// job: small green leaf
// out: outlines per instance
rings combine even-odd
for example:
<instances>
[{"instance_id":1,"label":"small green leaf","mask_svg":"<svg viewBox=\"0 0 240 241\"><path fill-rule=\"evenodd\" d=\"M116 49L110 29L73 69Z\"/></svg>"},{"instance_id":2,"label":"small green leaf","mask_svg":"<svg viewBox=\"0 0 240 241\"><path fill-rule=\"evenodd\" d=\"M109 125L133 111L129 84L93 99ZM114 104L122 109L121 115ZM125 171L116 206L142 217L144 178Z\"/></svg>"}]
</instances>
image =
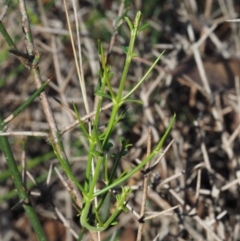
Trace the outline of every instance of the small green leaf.
<instances>
[{"instance_id":1,"label":"small green leaf","mask_svg":"<svg viewBox=\"0 0 240 241\"><path fill-rule=\"evenodd\" d=\"M126 145L126 148L132 147L134 145L130 143Z\"/></svg>"},{"instance_id":2,"label":"small green leaf","mask_svg":"<svg viewBox=\"0 0 240 241\"><path fill-rule=\"evenodd\" d=\"M128 17L125 17L125 21L126 21L128 25L130 30L132 31L133 27L133 25Z\"/></svg>"},{"instance_id":3,"label":"small green leaf","mask_svg":"<svg viewBox=\"0 0 240 241\"><path fill-rule=\"evenodd\" d=\"M99 78L103 78L103 73L101 69L98 71L98 75L101 77Z\"/></svg>"},{"instance_id":4,"label":"small green leaf","mask_svg":"<svg viewBox=\"0 0 240 241\"><path fill-rule=\"evenodd\" d=\"M109 72L108 75L108 79L110 79L115 75L111 72Z\"/></svg>"},{"instance_id":5,"label":"small green leaf","mask_svg":"<svg viewBox=\"0 0 240 241\"><path fill-rule=\"evenodd\" d=\"M142 15L140 11L139 10L135 18L134 24L134 28L138 28L139 22L140 24L141 16Z\"/></svg>"},{"instance_id":6,"label":"small green leaf","mask_svg":"<svg viewBox=\"0 0 240 241\"><path fill-rule=\"evenodd\" d=\"M116 221L114 221L110 224L113 226L117 225L119 223Z\"/></svg>"},{"instance_id":7,"label":"small green leaf","mask_svg":"<svg viewBox=\"0 0 240 241\"><path fill-rule=\"evenodd\" d=\"M128 212L129 211L127 207L125 206L123 206L122 209L124 212Z\"/></svg>"},{"instance_id":8,"label":"small green leaf","mask_svg":"<svg viewBox=\"0 0 240 241\"><path fill-rule=\"evenodd\" d=\"M126 139L122 137L120 137L120 141L123 147L124 146L128 143L127 142Z\"/></svg>"},{"instance_id":9,"label":"small green leaf","mask_svg":"<svg viewBox=\"0 0 240 241\"><path fill-rule=\"evenodd\" d=\"M131 52L131 57L133 58L138 56L139 55L133 52L132 54Z\"/></svg>"},{"instance_id":10,"label":"small green leaf","mask_svg":"<svg viewBox=\"0 0 240 241\"><path fill-rule=\"evenodd\" d=\"M106 151L110 150L113 146L113 143L112 142L108 142L106 147Z\"/></svg>"},{"instance_id":11,"label":"small green leaf","mask_svg":"<svg viewBox=\"0 0 240 241\"><path fill-rule=\"evenodd\" d=\"M117 202L120 202L121 200L121 195L119 194L117 194L116 197Z\"/></svg>"},{"instance_id":12,"label":"small green leaf","mask_svg":"<svg viewBox=\"0 0 240 241\"><path fill-rule=\"evenodd\" d=\"M146 28L150 26L150 24L149 23L145 23L147 24L143 24L140 28L139 26L138 33L145 29Z\"/></svg>"},{"instance_id":13,"label":"small green leaf","mask_svg":"<svg viewBox=\"0 0 240 241\"><path fill-rule=\"evenodd\" d=\"M141 104L142 106L143 102L141 100L135 99L129 99L131 98L124 100L123 104L124 103L131 102L132 103Z\"/></svg>"},{"instance_id":14,"label":"small green leaf","mask_svg":"<svg viewBox=\"0 0 240 241\"><path fill-rule=\"evenodd\" d=\"M128 48L129 50L128 46L122 46L122 50L123 50L125 54L128 54Z\"/></svg>"},{"instance_id":15,"label":"small green leaf","mask_svg":"<svg viewBox=\"0 0 240 241\"><path fill-rule=\"evenodd\" d=\"M81 118L74 103L73 104L74 111L77 117L80 127L84 134L84 136L86 136L89 140L91 138L90 135L89 135L84 123L83 122L81 119Z\"/></svg>"},{"instance_id":16,"label":"small green leaf","mask_svg":"<svg viewBox=\"0 0 240 241\"><path fill-rule=\"evenodd\" d=\"M124 186L126 187L122 187L122 192L126 195L130 194L132 191L132 189L128 186Z\"/></svg>"},{"instance_id":17,"label":"small green leaf","mask_svg":"<svg viewBox=\"0 0 240 241\"><path fill-rule=\"evenodd\" d=\"M95 95L106 98L112 100L112 97L111 96L107 94L97 90L95 93Z\"/></svg>"},{"instance_id":18,"label":"small green leaf","mask_svg":"<svg viewBox=\"0 0 240 241\"><path fill-rule=\"evenodd\" d=\"M94 150L90 152L93 156L98 157L103 157L104 156L103 153L96 150Z\"/></svg>"}]
</instances>

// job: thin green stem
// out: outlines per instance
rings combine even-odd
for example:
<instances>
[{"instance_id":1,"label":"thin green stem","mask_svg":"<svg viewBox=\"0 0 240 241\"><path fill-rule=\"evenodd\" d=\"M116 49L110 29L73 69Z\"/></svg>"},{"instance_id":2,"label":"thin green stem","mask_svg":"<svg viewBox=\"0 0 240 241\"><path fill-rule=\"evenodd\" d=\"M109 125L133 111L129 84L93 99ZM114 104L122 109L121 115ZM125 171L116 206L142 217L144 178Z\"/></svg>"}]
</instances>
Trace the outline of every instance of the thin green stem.
<instances>
[{"instance_id":1,"label":"thin green stem","mask_svg":"<svg viewBox=\"0 0 240 241\"><path fill-rule=\"evenodd\" d=\"M16 188L20 199L28 217L34 230L39 241L47 241L47 239L40 223L35 211L31 205L29 200L30 200L26 189L22 181L21 176L19 171L11 149L8 140L9 139L5 136L0 136L0 145L5 157L10 171ZM0 116L0 122L2 122L2 118ZM1 132L2 131L2 127L0 127Z\"/></svg>"},{"instance_id":2,"label":"thin green stem","mask_svg":"<svg viewBox=\"0 0 240 241\"><path fill-rule=\"evenodd\" d=\"M93 226L88 223L88 213L91 206L91 202L86 202L81 214L80 221L83 227L87 228L89 230L97 232L100 232L106 229L106 227L97 227Z\"/></svg>"},{"instance_id":3,"label":"thin green stem","mask_svg":"<svg viewBox=\"0 0 240 241\"><path fill-rule=\"evenodd\" d=\"M10 116L1 123L1 127L3 128L5 126L12 120L20 113L28 107L43 90L44 92L44 90L48 84L50 82L48 81L47 81L43 83L41 87L34 92L28 99L15 110L14 110Z\"/></svg>"},{"instance_id":4,"label":"thin green stem","mask_svg":"<svg viewBox=\"0 0 240 241\"><path fill-rule=\"evenodd\" d=\"M154 62L145 74L137 84L122 98L122 101L126 101L137 89L138 88L139 88L146 79L156 65L161 58L164 52L164 50L160 55Z\"/></svg>"},{"instance_id":5,"label":"thin green stem","mask_svg":"<svg viewBox=\"0 0 240 241\"><path fill-rule=\"evenodd\" d=\"M136 16L135 21L134 27L131 31L131 36L129 45L126 58L124 67L120 82L120 83L116 100L117 103L120 103L122 98L122 94L125 84L131 61L134 56L134 47L136 39L138 32L139 23L141 18L141 14L139 11Z\"/></svg>"},{"instance_id":6,"label":"thin green stem","mask_svg":"<svg viewBox=\"0 0 240 241\"><path fill-rule=\"evenodd\" d=\"M55 154L57 157L62 167L65 172L65 173L69 179L73 181L78 189L82 192L82 195L86 196L87 194L87 192L85 190L78 181L72 172L69 166L68 167L68 163L63 159L61 157L57 151L56 150L54 145L52 143L52 146L55 152Z\"/></svg>"},{"instance_id":7,"label":"thin green stem","mask_svg":"<svg viewBox=\"0 0 240 241\"><path fill-rule=\"evenodd\" d=\"M129 20L129 23L131 32L131 36L124 66L123 72L121 78L120 83L117 94L116 99L113 100L113 107L109 123L107 127L106 134L103 143L103 150L105 150L109 140L110 135L114 126L115 121L118 111L121 106L122 102L122 94L125 84L127 77L127 76L132 59L135 55L134 52L134 48L135 42L138 32L139 25L141 18L141 12L138 12L135 19L134 25L133 28Z\"/></svg>"},{"instance_id":8,"label":"thin green stem","mask_svg":"<svg viewBox=\"0 0 240 241\"><path fill-rule=\"evenodd\" d=\"M98 179L100 175L102 164L104 159L103 156L99 156L97 160L96 169L95 167L95 172L92 179L89 190L89 194L92 199L94 197L93 193L94 195L94 189L98 180Z\"/></svg>"},{"instance_id":9,"label":"thin green stem","mask_svg":"<svg viewBox=\"0 0 240 241\"><path fill-rule=\"evenodd\" d=\"M3 36L10 48L12 48L16 50L17 50L17 48L10 36L6 30L1 20L0 23L0 32L1 32Z\"/></svg>"},{"instance_id":10,"label":"thin green stem","mask_svg":"<svg viewBox=\"0 0 240 241\"><path fill-rule=\"evenodd\" d=\"M98 136L99 136L98 131L100 117L102 102L103 98L100 94L100 96L98 96L98 101L96 111L96 113L93 124L93 131L92 135L89 140L90 140L90 150L88 158L87 166L86 171L86 177L84 187L84 189L89 191L90 195L90 197L96 182L96 181L99 175L100 170L95 170L94 173L93 182L95 183L94 186L92 185L91 176L92 165L93 157L92 153L98 148L100 152L103 152L102 146L99 141ZM108 71L105 63L104 52L102 45L99 43L100 52L102 63L101 61L102 66L103 76L101 76L100 83L100 93L104 93L105 88L108 77Z\"/></svg>"}]
</instances>

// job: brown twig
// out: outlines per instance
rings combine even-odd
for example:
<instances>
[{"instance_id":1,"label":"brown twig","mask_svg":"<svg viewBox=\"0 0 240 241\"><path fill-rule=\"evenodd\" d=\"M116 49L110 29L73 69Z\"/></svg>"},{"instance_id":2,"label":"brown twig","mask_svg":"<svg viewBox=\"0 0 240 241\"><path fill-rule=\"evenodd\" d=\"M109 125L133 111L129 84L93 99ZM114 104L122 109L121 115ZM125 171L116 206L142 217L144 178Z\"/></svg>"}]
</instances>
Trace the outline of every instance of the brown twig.
<instances>
[{"instance_id":1,"label":"brown twig","mask_svg":"<svg viewBox=\"0 0 240 241\"><path fill-rule=\"evenodd\" d=\"M62 146L61 139L59 135L59 131L55 120L50 106L48 100L46 93L43 91L40 95L40 99L42 106L42 108L48 123L50 131L50 136L51 140L57 151L63 160L65 160L68 164L68 161ZM29 56L36 56L37 53L34 47L33 38L32 38L30 25L26 9L25 1L23 0L19 0L19 8L21 13L22 19L22 27L24 32L26 36L26 45ZM36 68L32 68L32 73L34 77L34 81L36 88L39 88L42 84L42 82L40 74L38 67L34 67Z\"/></svg>"},{"instance_id":2,"label":"brown twig","mask_svg":"<svg viewBox=\"0 0 240 241\"><path fill-rule=\"evenodd\" d=\"M145 211L146 202L147 198L148 184L149 176L149 172L144 175L143 188L142 201L140 215L139 225L138 228L137 241L141 241L142 237L144 222L143 222ZM147 156L149 156L151 152L152 138L152 132L151 128L149 128L148 133L147 151ZM149 169L150 165L150 162L148 162L146 166L146 170Z\"/></svg>"}]
</instances>

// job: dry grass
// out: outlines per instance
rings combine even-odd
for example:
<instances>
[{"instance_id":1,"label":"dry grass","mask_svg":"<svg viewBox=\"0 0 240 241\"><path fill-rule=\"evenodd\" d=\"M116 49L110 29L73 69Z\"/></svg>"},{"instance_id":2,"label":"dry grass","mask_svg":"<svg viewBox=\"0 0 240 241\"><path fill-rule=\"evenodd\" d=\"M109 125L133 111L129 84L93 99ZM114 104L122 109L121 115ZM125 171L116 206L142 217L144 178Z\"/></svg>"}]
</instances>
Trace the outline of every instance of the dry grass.
<instances>
[{"instance_id":1,"label":"dry grass","mask_svg":"<svg viewBox=\"0 0 240 241\"><path fill-rule=\"evenodd\" d=\"M239 240L240 226L239 220L240 216L239 131L240 93L239 89L240 43L239 23L225 21L239 17L240 7L238 1L227 0L185 1L154 1L150 4L140 0L135 0L127 15L133 17L138 9L142 10L144 22L149 22L151 26L139 36L136 50L139 54L131 68L127 89L139 80L156 56L165 50L161 63L154 71L135 96L142 100L143 106L129 105L126 119L118 129L114 143L118 149L118 136L125 135L133 145L128 156L122 162L121 168L129 167L129 162L138 161L147 153L147 143L156 143L166 128L173 113L177 112L177 120L171 136L174 141L164 157L160 161L149 173L149 184L147 192L145 215L140 217L143 193L144 171L133 177L128 183L134 190L129 200L129 208L133 211L120 216L119 224L101 233L101 240L116 236L112 240L131 241L136 240L140 221L147 220L142 226L142 240ZM76 104L81 116L85 115L83 100L80 94L78 80L62 1L28 1L36 48L42 55L40 65L43 80L52 79L47 91L54 114L61 130L65 131L63 140L66 152L79 181L83 181L83 172L86 160L83 146L87 145L76 128L68 128L75 120L74 116L51 97L57 98L62 104L72 109L72 101ZM97 38L101 39L106 49L110 48L109 61L115 74L112 80L114 84L120 79L124 56L121 46L126 44L129 34L125 23L115 32L114 20L124 9L120 3L105 0L98 3L94 1L81 1L78 9L83 59L82 65L86 82L87 95L90 111L94 111L94 95L98 79ZM41 197L33 197L33 202L42 220L44 227L50 227L49 235L56 235L48 240L74 240L80 230L79 221L70 199L57 176L52 174L50 182L51 191L41 188L42 193ZM37 99L28 109L8 125L8 132L16 133L11 139L17 161L30 160L50 152L51 148L44 137L28 137L25 158L21 149L22 136L29 130L44 135L48 128ZM6 57L7 47L2 39L0 39L2 59L0 64L2 81L6 81L0 92L1 110L5 118L34 90L33 79L27 69L20 69L19 62L11 55ZM21 209L9 210L19 200L12 198L0 203L0 240L33 240L30 227ZM16 39L17 47L24 51L24 41L16 5L5 15L4 22L5 26ZM29 170L34 178L47 174L51 163L55 162L53 157ZM13 189L11 178L1 179L0 198ZM71 5L69 0L69 12L71 23L75 26ZM106 109L101 121L103 125L110 112ZM1 155L0 170L6 170L4 159ZM147 135L151 126L152 139ZM59 218L60 222L53 221L52 216ZM21 132L21 137L16 136L17 131ZM65 223L66 229L59 223ZM87 232L84 241L89 238ZM161 213L170 208L169 212Z\"/></svg>"}]
</instances>

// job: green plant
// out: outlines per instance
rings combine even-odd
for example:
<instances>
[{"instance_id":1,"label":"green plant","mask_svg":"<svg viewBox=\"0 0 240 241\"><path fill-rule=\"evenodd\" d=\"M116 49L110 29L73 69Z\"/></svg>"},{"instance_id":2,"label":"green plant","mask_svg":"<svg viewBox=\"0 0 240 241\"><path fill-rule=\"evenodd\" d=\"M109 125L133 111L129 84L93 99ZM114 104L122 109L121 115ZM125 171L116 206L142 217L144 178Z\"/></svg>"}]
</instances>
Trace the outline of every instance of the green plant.
<instances>
[{"instance_id":1,"label":"green plant","mask_svg":"<svg viewBox=\"0 0 240 241\"><path fill-rule=\"evenodd\" d=\"M105 220L101 220L99 213L108 194L113 188L120 185L138 171L142 169L154 156L160 152L167 137L173 125L175 118L175 114L170 122L168 127L160 141L149 155L138 165L130 171L126 170L119 176L117 176L117 169L122 158L127 152L130 145L124 137L120 137L121 149L116 153L111 153L112 149L112 145L110 139L116 126L124 117L124 113L119 112L122 105L131 102L139 104L140 100L131 99L132 95L146 79L161 57L160 55L146 73L132 89L124 96L123 92L131 62L136 55L134 51L135 41L138 35L147 25L140 26L141 14L142 13L138 12L133 24L126 16L125 19L130 30L130 40L128 46L123 48L126 55L125 63L116 93L111 84L111 68L106 61L104 50L100 42L98 46L101 64L99 74L99 82L96 94L98 98L97 106L93 120L86 125L79 115L75 105L74 109L82 132L89 143L88 158L85 175L85 181L82 186L75 177L70 164L65 154L61 141L60 134L53 118L50 107L48 107L47 96L43 91L47 83L41 86L41 81L40 72L38 68L39 54L34 48L29 23L25 21L23 27L27 41L27 55L19 52L2 24L0 30L11 48L11 53L15 54L23 63L26 67L32 71L37 89L35 95L18 108L13 114L14 117L30 104L37 95L41 95L41 99L50 130L49 140L62 167L65 173L65 177L66 185L79 210L81 225L89 231L98 232L102 231L111 226L116 224L117 217L124 211L127 211L126 206L128 195L131 191L130 187L126 186L122 186L122 190L120 194L116 195L116 207L112 214ZM31 214L29 217L34 220L33 224L39 240L45 240L43 233L33 209L27 201L29 199L27 191L23 184L15 161L6 137L1 136L1 147L6 157L9 167L14 178L15 184L19 191L19 197L27 212ZM101 132L99 125L100 115L104 98L108 99L112 104L112 109L109 121L105 129ZM106 186L100 190L96 190L96 183L102 179ZM108 162L111 158L114 162L112 170L109 173L108 166ZM23 5L24 1L19 1L23 4L20 8L22 15L27 12ZM2 131L7 122L1 120ZM104 173L103 178L101 173Z\"/></svg>"},{"instance_id":2,"label":"green plant","mask_svg":"<svg viewBox=\"0 0 240 241\"><path fill-rule=\"evenodd\" d=\"M122 158L126 154L127 149L130 145L124 137L121 137L121 150L114 155L114 166L110 174L107 169L110 150L111 150L113 144L109 141L113 131L117 124L121 121L124 116L124 113L119 113L120 107L124 104L131 102L139 103L139 101L130 98L134 92L146 79L148 75L157 63L161 56L159 56L143 77L129 93L124 96L122 95L129 68L131 61L136 55L134 52L134 46L136 38L139 32L144 29L146 25L140 26L141 13L139 11L133 24L131 22L127 17L125 18L128 24L131 34L129 45L128 47L123 48L126 54L126 59L118 89L119 90L115 93L111 85L111 79L112 75L110 66L106 66L105 55L102 47L99 43L99 53L101 57L101 68L99 73L100 79L99 85L96 94L98 97L98 102L95 116L92 122L92 127L90 130L84 125L75 108L76 115L78 116L79 124L84 135L89 142L88 159L84 186L81 186L75 178L70 168L62 158L56 153L67 175L75 184L80 190L83 196L83 206L81 211L80 220L82 226L92 231L102 231L115 223L116 219L122 211L126 210L125 206L130 189L129 187L122 187L122 193L116 197L117 201L116 209L109 218L105 221L100 220L98 212L100 210L108 191L125 181L142 168L160 151L166 138L169 133L174 122L175 116L172 119L164 135L151 154L142 161L143 162L129 172L125 171L118 177L116 176L116 172L118 165ZM109 98L113 104L110 119L106 128L103 132L99 132L99 122L103 98ZM105 187L98 191L96 189L95 191L96 185L100 178L102 170L104 170L104 179ZM100 197L98 201L98 205L94 207L91 212L91 208L96 197ZM106 89L108 90L109 94L106 94ZM93 225L89 224L91 223L96 223ZM78 197L74 197L76 200Z\"/></svg>"}]
</instances>

